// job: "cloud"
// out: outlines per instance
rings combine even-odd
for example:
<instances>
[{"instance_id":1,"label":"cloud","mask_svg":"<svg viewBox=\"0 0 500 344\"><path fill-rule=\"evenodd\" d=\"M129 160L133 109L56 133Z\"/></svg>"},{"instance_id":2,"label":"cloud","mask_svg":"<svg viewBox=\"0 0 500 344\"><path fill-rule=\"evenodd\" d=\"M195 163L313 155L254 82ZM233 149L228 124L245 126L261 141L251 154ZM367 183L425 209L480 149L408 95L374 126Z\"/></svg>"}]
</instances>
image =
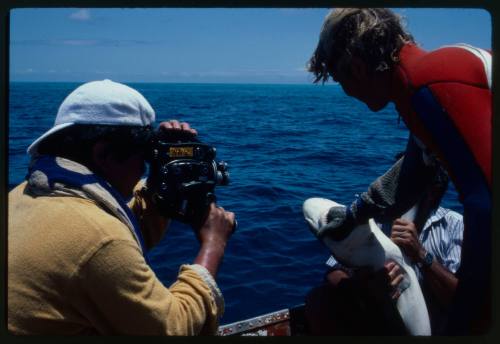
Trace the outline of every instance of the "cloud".
<instances>
[{"instance_id":1,"label":"cloud","mask_svg":"<svg viewBox=\"0 0 500 344\"><path fill-rule=\"evenodd\" d=\"M87 9L81 9L77 11L70 14L69 17L70 19L80 21L87 21L91 19L91 15L89 10Z\"/></svg>"},{"instance_id":2,"label":"cloud","mask_svg":"<svg viewBox=\"0 0 500 344\"><path fill-rule=\"evenodd\" d=\"M22 75L24 75L36 73L36 71L32 68L25 68L23 69L17 69L13 71L13 74Z\"/></svg>"},{"instance_id":3,"label":"cloud","mask_svg":"<svg viewBox=\"0 0 500 344\"><path fill-rule=\"evenodd\" d=\"M71 46L90 46L97 45L98 41L96 40L80 40L76 39L74 40L63 40L59 42L58 43L62 45ZM57 41L56 44L57 46Z\"/></svg>"}]
</instances>

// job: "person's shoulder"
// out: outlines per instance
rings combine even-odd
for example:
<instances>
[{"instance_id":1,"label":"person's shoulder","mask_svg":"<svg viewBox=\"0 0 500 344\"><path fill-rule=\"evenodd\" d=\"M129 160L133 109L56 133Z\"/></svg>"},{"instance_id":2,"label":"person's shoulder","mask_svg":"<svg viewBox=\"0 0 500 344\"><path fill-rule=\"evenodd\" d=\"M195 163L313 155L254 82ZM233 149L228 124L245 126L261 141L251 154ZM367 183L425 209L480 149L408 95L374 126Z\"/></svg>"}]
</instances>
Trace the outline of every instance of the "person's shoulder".
<instances>
[{"instance_id":1,"label":"person's shoulder","mask_svg":"<svg viewBox=\"0 0 500 344\"><path fill-rule=\"evenodd\" d=\"M448 46L444 46L428 52L420 57L413 65L412 75L414 83L417 87L431 84L452 82L457 83L475 83L482 82L486 83L486 79L484 75L484 68L480 58L469 50L466 45L452 45Z\"/></svg>"},{"instance_id":2,"label":"person's shoulder","mask_svg":"<svg viewBox=\"0 0 500 344\"><path fill-rule=\"evenodd\" d=\"M451 62L454 64L462 64L465 62L475 62L479 63L480 61L478 58L481 52L490 53L486 51L486 50L469 45L461 43L460 44L446 45L440 47L433 50L427 52L420 60L421 63L428 63L426 64L434 63ZM446 65L442 66L445 70L451 67L455 67L453 64L452 66Z\"/></svg>"},{"instance_id":3,"label":"person's shoulder","mask_svg":"<svg viewBox=\"0 0 500 344\"><path fill-rule=\"evenodd\" d=\"M95 201L76 197L71 197L71 200L67 199L67 206L78 220L80 224L85 226L96 235L109 237L119 239L131 238L128 228L125 224L116 217L98 205Z\"/></svg>"},{"instance_id":4,"label":"person's shoulder","mask_svg":"<svg viewBox=\"0 0 500 344\"><path fill-rule=\"evenodd\" d=\"M463 228L463 215L453 210L441 207L439 207L437 211L436 211L443 220L445 220L448 225L448 227L456 228L458 227Z\"/></svg>"},{"instance_id":5,"label":"person's shoulder","mask_svg":"<svg viewBox=\"0 0 500 344\"><path fill-rule=\"evenodd\" d=\"M42 226L64 227L66 235L70 235L79 238L83 241L99 240L104 237L121 239L128 238L132 239L127 226L114 216L102 208L97 202L93 200L75 196L41 196L31 195L21 187L19 190L14 190L13 198L18 195L18 199L9 203L9 207L12 210L15 217L21 217L23 212L29 211L31 220L38 222L37 225Z\"/></svg>"},{"instance_id":6,"label":"person's shoulder","mask_svg":"<svg viewBox=\"0 0 500 344\"><path fill-rule=\"evenodd\" d=\"M448 208L440 207L439 207L436 212L439 212L443 215L441 216L456 218L462 219L463 215L458 212Z\"/></svg>"},{"instance_id":7,"label":"person's shoulder","mask_svg":"<svg viewBox=\"0 0 500 344\"><path fill-rule=\"evenodd\" d=\"M96 202L86 199L74 197L67 197L65 208L69 212L65 215L65 220L59 219L60 224L66 223L70 224L65 227L68 241L67 245L71 246L71 250L75 252L81 252L81 257L87 257L91 252L99 250L110 243L120 243L119 247L130 247L137 250L138 246L130 229L122 221L99 206Z\"/></svg>"}]
</instances>

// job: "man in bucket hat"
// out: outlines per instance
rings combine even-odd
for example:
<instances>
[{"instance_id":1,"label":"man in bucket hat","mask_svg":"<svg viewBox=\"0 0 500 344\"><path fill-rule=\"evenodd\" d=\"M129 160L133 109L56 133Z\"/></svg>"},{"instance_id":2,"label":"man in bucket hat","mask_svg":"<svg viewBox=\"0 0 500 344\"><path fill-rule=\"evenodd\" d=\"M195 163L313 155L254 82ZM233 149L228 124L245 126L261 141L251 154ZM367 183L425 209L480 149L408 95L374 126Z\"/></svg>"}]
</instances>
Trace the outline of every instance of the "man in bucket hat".
<instances>
[{"instance_id":1,"label":"man in bucket hat","mask_svg":"<svg viewBox=\"0 0 500 344\"><path fill-rule=\"evenodd\" d=\"M130 87L108 80L85 83L72 92L61 104L53 127L34 142L28 149L32 159L26 180L9 193L8 242L8 330L14 334L115 334L156 335L190 335L215 333L224 305L222 296L214 278L224 253L224 248L233 230L234 214L212 204L206 219L196 231L201 247L193 264L181 266L177 280L170 288L164 287L148 265L144 254L162 238L170 221L158 213L140 179L145 170L144 152L155 117L152 107L140 93ZM160 131L181 131L196 136L196 131L187 124L174 121L160 123Z\"/></svg>"}]
</instances>

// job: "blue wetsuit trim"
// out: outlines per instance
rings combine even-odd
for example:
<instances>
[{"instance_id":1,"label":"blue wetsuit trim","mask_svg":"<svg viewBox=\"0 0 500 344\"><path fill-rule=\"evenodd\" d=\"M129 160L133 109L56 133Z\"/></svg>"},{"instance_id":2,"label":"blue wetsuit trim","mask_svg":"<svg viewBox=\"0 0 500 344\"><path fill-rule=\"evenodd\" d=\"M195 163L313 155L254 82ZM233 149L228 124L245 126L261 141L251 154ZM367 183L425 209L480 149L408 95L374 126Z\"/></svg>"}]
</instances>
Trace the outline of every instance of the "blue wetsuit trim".
<instances>
[{"instance_id":1,"label":"blue wetsuit trim","mask_svg":"<svg viewBox=\"0 0 500 344\"><path fill-rule=\"evenodd\" d=\"M465 334L470 328L470 320L478 315L479 309L488 298L487 294L491 289L490 281L491 277L491 194L485 177L467 145L446 112L436 99L428 87L422 87L412 98L412 104L417 114L443 155L454 174L457 189L461 193L464 210L464 238L462 248L461 264L457 274L459 281L454 301L451 307L448 327L450 334Z\"/></svg>"}]
</instances>

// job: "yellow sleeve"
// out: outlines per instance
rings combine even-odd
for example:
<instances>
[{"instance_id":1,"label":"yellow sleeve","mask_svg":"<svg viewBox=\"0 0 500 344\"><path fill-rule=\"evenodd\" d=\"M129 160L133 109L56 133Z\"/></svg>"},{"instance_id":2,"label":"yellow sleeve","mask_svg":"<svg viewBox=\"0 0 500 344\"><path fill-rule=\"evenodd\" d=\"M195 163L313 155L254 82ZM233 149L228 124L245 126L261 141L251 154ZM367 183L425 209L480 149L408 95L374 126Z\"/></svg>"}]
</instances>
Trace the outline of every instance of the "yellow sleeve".
<instances>
[{"instance_id":1,"label":"yellow sleeve","mask_svg":"<svg viewBox=\"0 0 500 344\"><path fill-rule=\"evenodd\" d=\"M163 216L158 212L150 197L144 193L142 189L145 183L144 179L138 183L134 189L134 195L128 204L129 207L136 217L140 226L147 249L150 249L160 242L166 232L166 230L170 223L170 219Z\"/></svg>"},{"instance_id":2,"label":"yellow sleeve","mask_svg":"<svg viewBox=\"0 0 500 344\"><path fill-rule=\"evenodd\" d=\"M80 310L86 318L90 320L99 333L106 334L155 335L182 335L215 334L218 326L218 320L222 314L224 305L222 296L214 280L206 270L209 276L204 276L203 267L196 265L183 265L179 271L178 280L168 289L159 281L142 256L137 246L132 242L124 240L114 240L104 243L79 271L77 284L86 297L78 305Z\"/></svg>"}]
</instances>

